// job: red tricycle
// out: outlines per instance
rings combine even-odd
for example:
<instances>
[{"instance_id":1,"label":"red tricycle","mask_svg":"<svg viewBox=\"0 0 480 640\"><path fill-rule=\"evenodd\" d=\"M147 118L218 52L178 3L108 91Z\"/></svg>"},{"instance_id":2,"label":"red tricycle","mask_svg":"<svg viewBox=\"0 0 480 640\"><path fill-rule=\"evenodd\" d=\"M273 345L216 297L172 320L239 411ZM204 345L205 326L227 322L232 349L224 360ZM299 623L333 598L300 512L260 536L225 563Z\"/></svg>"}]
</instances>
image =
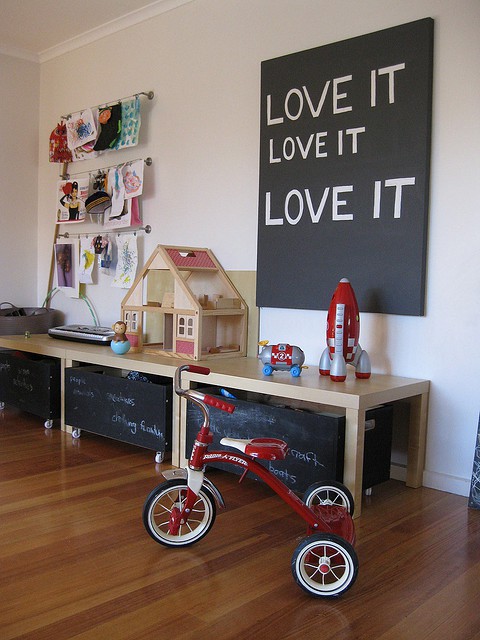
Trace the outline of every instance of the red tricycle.
<instances>
[{"instance_id":1,"label":"red tricycle","mask_svg":"<svg viewBox=\"0 0 480 640\"><path fill-rule=\"evenodd\" d=\"M209 375L210 369L196 365L182 365L176 369L174 384L176 393L199 406L203 416L203 422L193 446L187 469L176 469L163 471L166 480L151 491L143 506L143 522L150 536L157 542L170 547L183 547L197 542L209 532L215 520L217 506L225 508L224 501L219 490L205 475L205 468L209 463L220 462L242 467L243 471L240 482L249 471L262 480L304 520L307 526L306 534L294 551L291 563L293 576L299 586L311 595L319 597L335 597L347 591L355 582L358 572L358 559L354 549L355 531L352 516L354 508L353 498L348 488L337 482L317 482L310 486L301 499L257 460L284 460L288 451L287 443L279 439L269 438L237 439L225 437L220 441L222 445L236 449L235 453L227 451L208 451L213 436L210 430L209 406L232 413L236 406L196 389L183 389L181 385L181 372L186 371Z\"/></svg>"}]
</instances>

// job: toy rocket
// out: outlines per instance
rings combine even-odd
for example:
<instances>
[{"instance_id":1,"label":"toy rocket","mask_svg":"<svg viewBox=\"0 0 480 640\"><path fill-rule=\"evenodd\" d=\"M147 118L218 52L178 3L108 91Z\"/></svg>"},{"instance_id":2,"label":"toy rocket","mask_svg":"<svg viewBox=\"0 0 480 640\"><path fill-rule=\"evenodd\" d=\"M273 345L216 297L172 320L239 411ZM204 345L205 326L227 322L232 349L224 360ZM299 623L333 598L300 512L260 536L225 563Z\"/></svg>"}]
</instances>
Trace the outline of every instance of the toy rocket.
<instances>
[{"instance_id":1,"label":"toy rocket","mask_svg":"<svg viewBox=\"0 0 480 640\"><path fill-rule=\"evenodd\" d=\"M371 364L367 352L363 350L358 342L360 329L358 304L352 287L348 279L343 278L339 283L332 297L327 316L326 337L327 346L321 356L319 366L320 374L325 376L329 375L333 381L345 381L347 373L346 365L350 364L356 368L355 374L357 378L369 378L371 374Z\"/></svg>"}]
</instances>

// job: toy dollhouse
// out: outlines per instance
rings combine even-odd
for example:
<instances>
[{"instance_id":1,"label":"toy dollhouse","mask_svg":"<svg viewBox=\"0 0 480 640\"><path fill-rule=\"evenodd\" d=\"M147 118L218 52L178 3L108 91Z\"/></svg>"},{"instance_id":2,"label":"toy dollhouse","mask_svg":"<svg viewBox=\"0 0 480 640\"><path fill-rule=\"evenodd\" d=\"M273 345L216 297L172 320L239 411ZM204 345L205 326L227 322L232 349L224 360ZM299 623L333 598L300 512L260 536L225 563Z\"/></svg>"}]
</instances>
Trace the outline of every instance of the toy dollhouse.
<instances>
[{"instance_id":1,"label":"toy dollhouse","mask_svg":"<svg viewBox=\"0 0 480 640\"><path fill-rule=\"evenodd\" d=\"M196 360L227 356L246 356L247 306L210 249L158 245L122 302L122 320L127 324L127 335L134 350Z\"/></svg>"}]
</instances>

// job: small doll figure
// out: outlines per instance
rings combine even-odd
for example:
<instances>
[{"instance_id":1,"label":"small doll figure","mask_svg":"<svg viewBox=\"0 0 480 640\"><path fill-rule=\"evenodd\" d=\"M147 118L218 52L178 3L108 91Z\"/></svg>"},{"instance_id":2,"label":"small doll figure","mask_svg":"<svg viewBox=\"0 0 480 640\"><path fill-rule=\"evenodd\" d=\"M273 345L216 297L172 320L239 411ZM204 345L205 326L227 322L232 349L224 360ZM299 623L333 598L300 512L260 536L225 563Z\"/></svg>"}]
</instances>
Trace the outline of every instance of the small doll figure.
<instances>
[{"instance_id":1,"label":"small doll figure","mask_svg":"<svg viewBox=\"0 0 480 640\"><path fill-rule=\"evenodd\" d=\"M116 334L112 337L110 344L112 351L118 355L122 355L126 353L130 350L130 343L126 335L126 323L122 321L118 321L113 324L112 328Z\"/></svg>"},{"instance_id":2,"label":"small doll figure","mask_svg":"<svg viewBox=\"0 0 480 640\"><path fill-rule=\"evenodd\" d=\"M111 338L113 342L127 342L128 340L126 333L126 323L122 321L118 321L113 324L111 328L115 331L115 335Z\"/></svg>"},{"instance_id":3,"label":"small doll figure","mask_svg":"<svg viewBox=\"0 0 480 640\"><path fill-rule=\"evenodd\" d=\"M104 246L103 239L101 235L98 235L93 239L92 244L96 255L100 255L103 251L104 250Z\"/></svg>"}]
</instances>

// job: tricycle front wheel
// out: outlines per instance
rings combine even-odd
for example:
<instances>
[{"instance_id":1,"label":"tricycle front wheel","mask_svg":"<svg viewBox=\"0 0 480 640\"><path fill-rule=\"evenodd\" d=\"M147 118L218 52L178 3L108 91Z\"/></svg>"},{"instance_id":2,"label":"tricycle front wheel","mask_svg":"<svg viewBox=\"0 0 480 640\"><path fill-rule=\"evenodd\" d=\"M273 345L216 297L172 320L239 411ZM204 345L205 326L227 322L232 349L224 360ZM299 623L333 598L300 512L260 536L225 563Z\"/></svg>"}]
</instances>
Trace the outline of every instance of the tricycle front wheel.
<instances>
[{"instance_id":1,"label":"tricycle front wheel","mask_svg":"<svg viewBox=\"0 0 480 640\"><path fill-rule=\"evenodd\" d=\"M293 554L291 567L294 579L300 587L311 595L317 597L336 597L348 590L354 583L358 574L358 558L352 545L339 536L332 534L314 534L307 537L298 545Z\"/></svg>"},{"instance_id":2,"label":"tricycle front wheel","mask_svg":"<svg viewBox=\"0 0 480 640\"><path fill-rule=\"evenodd\" d=\"M196 501L186 522L178 525L173 534L171 525L175 515L182 512L187 495L188 488L186 480L180 479L171 479L159 485L148 495L143 508L143 523L148 533L155 541L167 546L174 547L187 546L199 541L209 532L215 520L216 514L216 507L215 500L211 492L205 487L201 488Z\"/></svg>"}]
</instances>

